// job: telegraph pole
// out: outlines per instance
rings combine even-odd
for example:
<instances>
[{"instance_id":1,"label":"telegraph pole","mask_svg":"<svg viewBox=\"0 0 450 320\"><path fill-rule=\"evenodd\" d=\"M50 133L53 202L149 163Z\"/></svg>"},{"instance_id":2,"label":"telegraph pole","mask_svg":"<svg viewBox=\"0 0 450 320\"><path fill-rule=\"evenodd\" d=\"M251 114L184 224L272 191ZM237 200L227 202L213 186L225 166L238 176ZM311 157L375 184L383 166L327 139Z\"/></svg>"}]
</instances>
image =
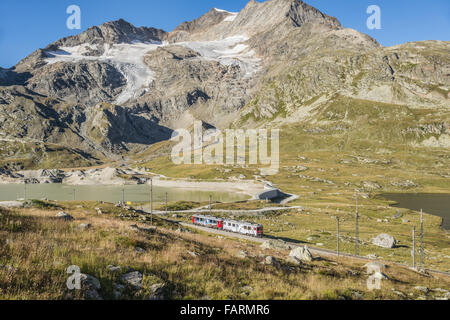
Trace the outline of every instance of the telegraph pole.
<instances>
[{"instance_id":1,"label":"telegraph pole","mask_svg":"<svg viewBox=\"0 0 450 320\"><path fill-rule=\"evenodd\" d=\"M153 225L153 181L151 177L150 182L150 205L151 213L150 211L151 219L151 225Z\"/></svg>"},{"instance_id":2,"label":"telegraph pole","mask_svg":"<svg viewBox=\"0 0 450 320\"><path fill-rule=\"evenodd\" d=\"M210 195L209 198L209 207L210 215L212 215L212 195Z\"/></svg>"},{"instance_id":3,"label":"telegraph pole","mask_svg":"<svg viewBox=\"0 0 450 320\"><path fill-rule=\"evenodd\" d=\"M168 210L168 194L166 191L165 196L165 202L166 206L165 207L165 212L167 216Z\"/></svg>"},{"instance_id":4,"label":"telegraph pole","mask_svg":"<svg viewBox=\"0 0 450 320\"><path fill-rule=\"evenodd\" d=\"M416 268L415 251L415 226L413 226L412 235L413 248L412 251L413 262L413 266L414 270Z\"/></svg>"},{"instance_id":5,"label":"telegraph pole","mask_svg":"<svg viewBox=\"0 0 450 320\"><path fill-rule=\"evenodd\" d=\"M420 218L420 265L423 267L425 264L424 250L423 233L424 233L423 226L423 209L421 209Z\"/></svg>"},{"instance_id":6,"label":"telegraph pole","mask_svg":"<svg viewBox=\"0 0 450 320\"><path fill-rule=\"evenodd\" d=\"M340 222L339 217L336 218L337 222L337 255L339 258L340 252Z\"/></svg>"},{"instance_id":7,"label":"telegraph pole","mask_svg":"<svg viewBox=\"0 0 450 320\"><path fill-rule=\"evenodd\" d=\"M355 255L358 256L359 256L359 219L358 202L358 198L356 195L356 213L355 230Z\"/></svg>"}]
</instances>

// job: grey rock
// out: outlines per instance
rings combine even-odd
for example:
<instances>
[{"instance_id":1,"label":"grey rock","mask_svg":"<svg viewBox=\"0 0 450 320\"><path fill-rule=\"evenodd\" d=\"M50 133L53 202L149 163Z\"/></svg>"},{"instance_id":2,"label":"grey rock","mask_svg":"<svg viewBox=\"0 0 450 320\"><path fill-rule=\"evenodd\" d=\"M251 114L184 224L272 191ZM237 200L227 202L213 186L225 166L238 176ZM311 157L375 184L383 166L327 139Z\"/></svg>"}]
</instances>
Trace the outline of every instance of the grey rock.
<instances>
[{"instance_id":1,"label":"grey rock","mask_svg":"<svg viewBox=\"0 0 450 320\"><path fill-rule=\"evenodd\" d=\"M301 266L302 265L302 261L298 258L293 256L289 256L286 258L286 262L290 263L297 266Z\"/></svg>"},{"instance_id":2,"label":"grey rock","mask_svg":"<svg viewBox=\"0 0 450 320\"><path fill-rule=\"evenodd\" d=\"M425 294L429 292L429 289L427 287L421 286L416 286L415 285L414 290L419 291L425 293Z\"/></svg>"},{"instance_id":3,"label":"grey rock","mask_svg":"<svg viewBox=\"0 0 450 320\"><path fill-rule=\"evenodd\" d=\"M248 257L248 253L245 251L241 251L243 250L239 251L237 254L237 257L242 258L246 258Z\"/></svg>"},{"instance_id":4,"label":"grey rock","mask_svg":"<svg viewBox=\"0 0 450 320\"><path fill-rule=\"evenodd\" d=\"M143 287L142 280L143 282L143 275L139 271L135 271L122 275L121 277L121 281L131 286L136 289L139 289Z\"/></svg>"},{"instance_id":5,"label":"grey rock","mask_svg":"<svg viewBox=\"0 0 450 320\"><path fill-rule=\"evenodd\" d=\"M85 292L86 298L94 300L103 300L101 296L98 291L101 290L101 286L100 281L96 278L90 275L86 274L82 274L80 275L81 285L81 289Z\"/></svg>"},{"instance_id":6,"label":"grey rock","mask_svg":"<svg viewBox=\"0 0 450 320\"><path fill-rule=\"evenodd\" d=\"M116 273L114 272L119 272L121 271L121 267L119 266L108 265L107 268L110 271Z\"/></svg>"},{"instance_id":7,"label":"grey rock","mask_svg":"<svg viewBox=\"0 0 450 320\"><path fill-rule=\"evenodd\" d=\"M381 234L376 237L372 239L372 244L373 244L380 247L387 248L394 248L396 244L396 242L395 238L389 235L384 233L385 234Z\"/></svg>"},{"instance_id":8,"label":"grey rock","mask_svg":"<svg viewBox=\"0 0 450 320\"><path fill-rule=\"evenodd\" d=\"M289 255L289 256L294 257L302 261L306 261L309 262L313 260L313 258L307 246L303 246L305 247L298 247L292 250L291 251Z\"/></svg>"},{"instance_id":9,"label":"grey rock","mask_svg":"<svg viewBox=\"0 0 450 320\"><path fill-rule=\"evenodd\" d=\"M152 285L149 289L150 293L148 297L148 300L163 300L164 298L165 284L161 283L159 283Z\"/></svg>"},{"instance_id":10,"label":"grey rock","mask_svg":"<svg viewBox=\"0 0 450 320\"><path fill-rule=\"evenodd\" d=\"M92 226L92 225L88 223L89 224L82 224L78 225L77 229L84 230L90 229Z\"/></svg>"},{"instance_id":11,"label":"grey rock","mask_svg":"<svg viewBox=\"0 0 450 320\"><path fill-rule=\"evenodd\" d=\"M57 218L67 221L71 221L75 219L69 214L63 211L59 212L56 215Z\"/></svg>"}]
</instances>

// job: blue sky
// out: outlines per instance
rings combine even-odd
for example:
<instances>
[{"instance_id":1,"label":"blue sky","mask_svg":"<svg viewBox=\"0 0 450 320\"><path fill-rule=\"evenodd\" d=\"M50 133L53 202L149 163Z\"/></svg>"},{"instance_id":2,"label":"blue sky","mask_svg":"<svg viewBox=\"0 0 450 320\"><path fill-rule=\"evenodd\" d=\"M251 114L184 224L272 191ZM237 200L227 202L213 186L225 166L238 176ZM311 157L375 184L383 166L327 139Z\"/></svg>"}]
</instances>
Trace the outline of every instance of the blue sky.
<instances>
[{"instance_id":1,"label":"blue sky","mask_svg":"<svg viewBox=\"0 0 450 320\"><path fill-rule=\"evenodd\" d=\"M246 4L248 0L89 0L0 0L0 67L10 67L38 48L44 47L48 44L62 37L76 34L94 25L99 25L105 22L122 18L138 26L155 27L170 31L179 24L184 21L195 19L213 7L234 11L240 11ZM330 15L337 17L345 27L349 27L370 35L383 45L388 46L410 41L429 40L450 40L450 0L305 0L310 4ZM82 30L67 30L66 25L67 17L66 8L73 4L80 6L82 13ZM369 30L366 26L367 17L366 10L369 5L377 5L381 8L382 30Z\"/></svg>"}]
</instances>

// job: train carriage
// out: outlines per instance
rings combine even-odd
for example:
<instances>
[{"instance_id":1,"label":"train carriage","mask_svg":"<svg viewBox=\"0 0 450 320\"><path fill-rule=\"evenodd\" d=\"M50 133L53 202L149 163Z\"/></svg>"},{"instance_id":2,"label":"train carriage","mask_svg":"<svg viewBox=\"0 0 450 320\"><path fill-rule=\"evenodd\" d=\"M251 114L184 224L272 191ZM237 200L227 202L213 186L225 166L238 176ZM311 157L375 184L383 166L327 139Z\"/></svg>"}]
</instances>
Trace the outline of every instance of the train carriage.
<instances>
[{"instance_id":1,"label":"train carriage","mask_svg":"<svg viewBox=\"0 0 450 320\"><path fill-rule=\"evenodd\" d=\"M213 228L220 229L221 230L223 226L223 219L209 216L195 215L192 218L192 222L195 224Z\"/></svg>"},{"instance_id":2,"label":"train carriage","mask_svg":"<svg viewBox=\"0 0 450 320\"><path fill-rule=\"evenodd\" d=\"M263 233L263 229L262 225L245 222L241 221L229 220L225 219L223 222L223 230L242 234L247 235L258 237L262 237Z\"/></svg>"},{"instance_id":3,"label":"train carriage","mask_svg":"<svg viewBox=\"0 0 450 320\"><path fill-rule=\"evenodd\" d=\"M259 224L250 223L248 222L217 218L217 217L198 215L192 215L192 223L198 225L216 229L221 230L257 237L263 237L263 226Z\"/></svg>"}]
</instances>

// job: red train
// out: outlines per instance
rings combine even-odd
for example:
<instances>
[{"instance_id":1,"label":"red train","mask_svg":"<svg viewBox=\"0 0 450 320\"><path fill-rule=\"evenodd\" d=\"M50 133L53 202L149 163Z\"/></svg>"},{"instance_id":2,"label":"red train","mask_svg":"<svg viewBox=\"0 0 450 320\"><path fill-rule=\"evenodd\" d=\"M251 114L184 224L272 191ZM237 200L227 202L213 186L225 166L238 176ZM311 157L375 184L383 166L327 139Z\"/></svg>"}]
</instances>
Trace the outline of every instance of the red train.
<instances>
[{"instance_id":1,"label":"red train","mask_svg":"<svg viewBox=\"0 0 450 320\"><path fill-rule=\"evenodd\" d=\"M263 237L263 226L259 224L249 223L250 222L237 221L228 219L224 219L210 216L197 215L193 215L192 220L193 224L199 225L220 230L228 231L256 237Z\"/></svg>"}]
</instances>

